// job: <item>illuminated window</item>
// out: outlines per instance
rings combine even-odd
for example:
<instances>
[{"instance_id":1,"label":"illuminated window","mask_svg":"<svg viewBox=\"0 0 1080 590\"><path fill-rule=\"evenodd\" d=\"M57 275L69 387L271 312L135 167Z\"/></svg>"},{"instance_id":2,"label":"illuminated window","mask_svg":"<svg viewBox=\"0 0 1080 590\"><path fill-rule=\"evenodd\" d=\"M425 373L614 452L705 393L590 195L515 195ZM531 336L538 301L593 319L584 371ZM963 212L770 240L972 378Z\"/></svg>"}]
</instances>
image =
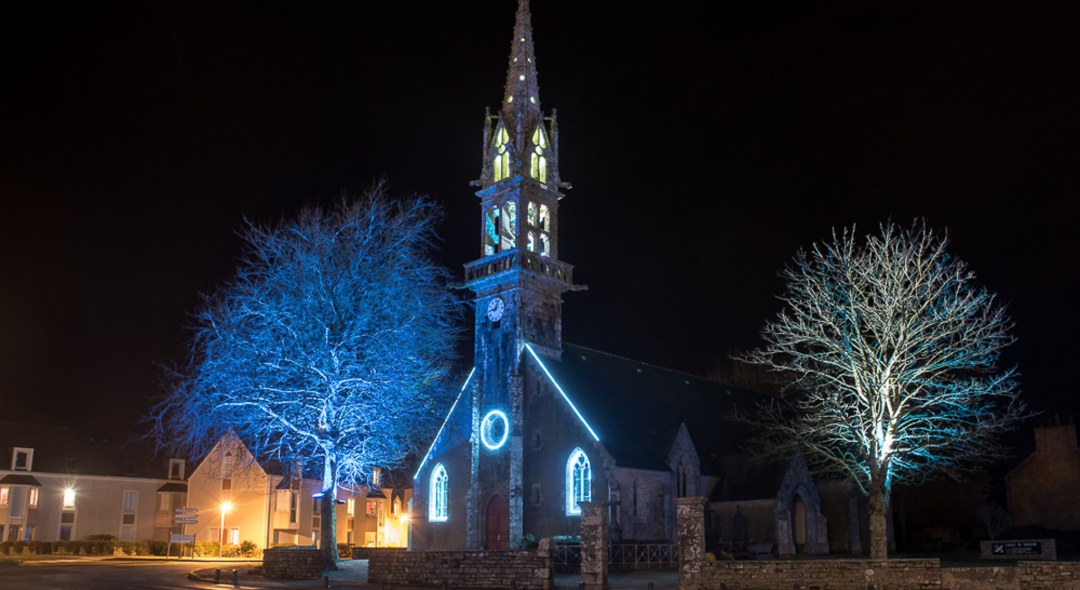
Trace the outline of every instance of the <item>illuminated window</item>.
<instances>
[{"instance_id":1,"label":"illuminated window","mask_svg":"<svg viewBox=\"0 0 1080 590\"><path fill-rule=\"evenodd\" d=\"M63 501L62 510L74 510L75 506L76 498L76 490L69 488L64 490Z\"/></svg>"},{"instance_id":2,"label":"illuminated window","mask_svg":"<svg viewBox=\"0 0 1080 590\"><path fill-rule=\"evenodd\" d=\"M231 528L226 530L227 535L227 544L240 544L240 537L239 528Z\"/></svg>"},{"instance_id":3,"label":"illuminated window","mask_svg":"<svg viewBox=\"0 0 1080 590\"><path fill-rule=\"evenodd\" d=\"M484 255L489 256L495 254L498 250L499 239L498 235L499 221L499 207L490 207L486 209L484 217Z\"/></svg>"},{"instance_id":4,"label":"illuminated window","mask_svg":"<svg viewBox=\"0 0 1080 590\"><path fill-rule=\"evenodd\" d=\"M535 252L537 247L536 245L538 241L537 236L537 232L531 231L527 234L528 240L527 248L531 252Z\"/></svg>"},{"instance_id":5,"label":"illuminated window","mask_svg":"<svg viewBox=\"0 0 1080 590\"><path fill-rule=\"evenodd\" d=\"M380 485L381 481L381 468L374 468L372 474L372 481L374 485Z\"/></svg>"},{"instance_id":6,"label":"illuminated window","mask_svg":"<svg viewBox=\"0 0 1080 590\"><path fill-rule=\"evenodd\" d=\"M516 247L517 225L517 217L516 202L510 201L503 205L501 220L500 242L499 251L505 251Z\"/></svg>"},{"instance_id":7,"label":"illuminated window","mask_svg":"<svg viewBox=\"0 0 1080 590\"><path fill-rule=\"evenodd\" d=\"M493 181L497 182L509 177L509 166L510 162L509 143L509 136L505 128L499 127L496 132L494 141L495 147L495 154L492 167Z\"/></svg>"},{"instance_id":8,"label":"illuminated window","mask_svg":"<svg viewBox=\"0 0 1080 590\"><path fill-rule=\"evenodd\" d=\"M4 487L0 487L0 505L7 505L9 500L10 487L6 486L2 486Z\"/></svg>"},{"instance_id":9,"label":"illuminated window","mask_svg":"<svg viewBox=\"0 0 1080 590\"><path fill-rule=\"evenodd\" d=\"M351 517L355 515L355 499L351 497L347 499L347 515Z\"/></svg>"},{"instance_id":10,"label":"illuminated window","mask_svg":"<svg viewBox=\"0 0 1080 590\"><path fill-rule=\"evenodd\" d=\"M376 516L376 502L372 501L366 501L366 516Z\"/></svg>"},{"instance_id":11,"label":"illuminated window","mask_svg":"<svg viewBox=\"0 0 1080 590\"><path fill-rule=\"evenodd\" d=\"M448 518L448 476L446 471L442 464L437 464L434 468L431 477L429 503L429 521L436 522L445 522Z\"/></svg>"},{"instance_id":12,"label":"illuminated window","mask_svg":"<svg viewBox=\"0 0 1080 590\"><path fill-rule=\"evenodd\" d=\"M581 511L579 502L591 500L591 470L590 463L583 450L577 448L571 454L566 466L566 478L567 498L566 515L580 515Z\"/></svg>"},{"instance_id":13,"label":"illuminated window","mask_svg":"<svg viewBox=\"0 0 1080 590\"><path fill-rule=\"evenodd\" d=\"M537 127L534 131L532 138L532 146L530 175L536 179L543 183L547 183L547 164L546 153L547 143L545 135L541 128Z\"/></svg>"},{"instance_id":14,"label":"illuminated window","mask_svg":"<svg viewBox=\"0 0 1080 590\"><path fill-rule=\"evenodd\" d=\"M32 487L29 490L29 508L36 508L38 504L39 491L38 488Z\"/></svg>"}]
</instances>

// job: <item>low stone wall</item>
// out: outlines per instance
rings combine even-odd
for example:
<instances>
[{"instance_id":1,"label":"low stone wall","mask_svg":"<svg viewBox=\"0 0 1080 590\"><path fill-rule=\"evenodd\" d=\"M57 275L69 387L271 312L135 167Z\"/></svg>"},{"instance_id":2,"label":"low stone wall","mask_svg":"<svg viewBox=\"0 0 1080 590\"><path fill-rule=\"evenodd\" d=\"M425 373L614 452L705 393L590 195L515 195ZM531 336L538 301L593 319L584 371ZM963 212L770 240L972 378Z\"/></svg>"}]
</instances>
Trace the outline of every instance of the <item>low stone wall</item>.
<instances>
[{"instance_id":1,"label":"low stone wall","mask_svg":"<svg viewBox=\"0 0 1080 590\"><path fill-rule=\"evenodd\" d=\"M439 586L445 579L451 588L492 589L507 589L512 579L519 590L553 590L553 539L542 539L538 550L512 551L469 551L415 552L389 549L367 548L366 557L369 561L368 578L370 584L385 579L391 584L408 585Z\"/></svg>"},{"instance_id":2,"label":"low stone wall","mask_svg":"<svg viewBox=\"0 0 1080 590\"><path fill-rule=\"evenodd\" d=\"M698 573L681 590L720 590L722 583L727 590L791 590L795 585L808 590L815 588L834 590L866 590L869 585L890 590L937 590L941 588L940 562L936 559L920 559L914 560L895 559L887 561L873 560L831 560L702 562Z\"/></svg>"},{"instance_id":3,"label":"low stone wall","mask_svg":"<svg viewBox=\"0 0 1080 590\"><path fill-rule=\"evenodd\" d=\"M280 547L265 549L263 557L263 573L267 578L290 579L318 579L322 577L322 550L310 548Z\"/></svg>"},{"instance_id":4,"label":"low stone wall","mask_svg":"<svg viewBox=\"0 0 1080 590\"><path fill-rule=\"evenodd\" d=\"M1019 572L1019 590L1080 590L1080 562L1020 562L1018 566Z\"/></svg>"},{"instance_id":5,"label":"low stone wall","mask_svg":"<svg viewBox=\"0 0 1080 590\"><path fill-rule=\"evenodd\" d=\"M951 590L1019 590L1021 568L1010 566L1006 567L969 567L947 568L941 569L941 588Z\"/></svg>"}]
</instances>

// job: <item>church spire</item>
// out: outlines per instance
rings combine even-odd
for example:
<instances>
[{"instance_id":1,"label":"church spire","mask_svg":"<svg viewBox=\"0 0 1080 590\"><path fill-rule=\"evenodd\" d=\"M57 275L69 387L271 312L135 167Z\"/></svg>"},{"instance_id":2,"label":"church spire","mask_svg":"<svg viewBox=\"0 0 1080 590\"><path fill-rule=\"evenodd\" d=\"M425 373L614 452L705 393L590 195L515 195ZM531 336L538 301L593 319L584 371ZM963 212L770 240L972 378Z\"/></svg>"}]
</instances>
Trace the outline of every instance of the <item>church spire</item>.
<instances>
[{"instance_id":1,"label":"church spire","mask_svg":"<svg viewBox=\"0 0 1080 590\"><path fill-rule=\"evenodd\" d=\"M536 67L529 7L529 0L518 0L518 7L502 109L504 122L518 134L524 133L536 127L541 118Z\"/></svg>"}]
</instances>

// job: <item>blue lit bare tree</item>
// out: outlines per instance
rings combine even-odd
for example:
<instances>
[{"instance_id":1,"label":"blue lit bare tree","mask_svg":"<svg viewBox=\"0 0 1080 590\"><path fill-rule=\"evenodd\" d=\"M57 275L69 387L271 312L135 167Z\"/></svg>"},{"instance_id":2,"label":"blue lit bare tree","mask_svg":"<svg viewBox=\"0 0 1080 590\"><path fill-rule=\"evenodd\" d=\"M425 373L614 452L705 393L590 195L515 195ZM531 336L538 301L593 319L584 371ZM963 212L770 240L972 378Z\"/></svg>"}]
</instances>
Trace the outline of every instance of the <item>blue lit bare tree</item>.
<instances>
[{"instance_id":1,"label":"blue lit bare tree","mask_svg":"<svg viewBox=\"0 0 1080 590\"><path fill-rule=\"evenodd\" d=\"M762 331L767 346L744 356L744 360L762 365L791 379L790 403L768 405L747 419L761 427L767 449L788 454L798 448L817 473L853 480L869 498L872 559L887 559L886 512L893 484L916 483L937 475L957 476L983 462L1005 456L996 436L1025 415L1013 369L998 370L999 354L1015 338L1009 334L1013 324L993 294L973 286L974 273L961 261L947 254L948 234L937 234L920 221L907 230L890 223L882 226L880 234L858 241L854 229L833 235L832 243L815 245L808 251L800 251L781 275L786 279L785 308Z\"/></svg>"},{"instance_id":2,"label":"blue lit bare tree","mask_svg":"<svg viewBox=\"0 0 1080 590\"><path fill-rule=\"evenodd\" d=\"M295 465L322 482L321 534L325 568L337 568L335 505L338 485L369 482L374 468L397 467L437 423L451 397L447 385L459 330L460 304L447 290L448 272L429 257L436 238L433 227L442 216L437 207L422 198L394 200L379 186L360 198L343 198L333 209L305 208L295 219L268 226L249 224L241 235L248 244L234 277L204 301L195 316L188 364L173 372L167 394L151 413L158 441L196 458L206 455L216 442L232 430L257 458Z\"/></svg>"}]
</instances>

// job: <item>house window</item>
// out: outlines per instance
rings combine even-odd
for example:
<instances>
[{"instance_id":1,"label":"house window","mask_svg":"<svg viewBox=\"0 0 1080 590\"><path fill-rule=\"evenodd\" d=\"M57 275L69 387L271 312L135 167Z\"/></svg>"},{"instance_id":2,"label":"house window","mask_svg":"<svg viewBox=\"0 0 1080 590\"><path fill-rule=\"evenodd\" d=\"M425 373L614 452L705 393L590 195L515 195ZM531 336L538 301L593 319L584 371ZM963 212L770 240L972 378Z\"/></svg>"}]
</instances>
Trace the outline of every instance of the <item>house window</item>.
<instances>
[{"instance_id":1,"label":"house window","mask_svg":"<svg viewBox=\"0 0 1080 590\"><path fill-rule=\"evenodd\" d=\"M374 468L372 474L372 481L374 485L381 485L381 468Z\"/></svg>"},{"instance_id":2,"label":"house window","mask_svg":"<svg viewBox=\"0 0 1080 590\"><path fill-rule=\"evenodd\" d=\"M290 524L298 524L298 494L296 490L290 490L289 505L289 520Z\"/></svg>"},{"instance_id":3,"label":"house window","mask_svg":"<svg viewBox=\"0 0 1080 590\"><path fill-rule=\"evenodd\" d=\"M351 517L355 515L355 499L351 497L347 499L347 515Z\"/></svg>"},{"instance_id":4,"label":"house window","mask_svg":"<svg viewBox=\"0 0 1080 590\"><path fill-rule=\"evenodd\" d=\"M159 492L158 495L159 500L159 504L158 511L162 513L167 513L171 512L172 508L172 494L165 492Z\"/></svg>"},{"instance_id":5,"label":"house window","mask_svg":"<svg viewBox=\"0 0 1080 590\"><path fill-rule=\"evenodd\" d=\"M32 467L33 449L29 448L24 448L16 447L13 449L12 462L12 471L31 471Z\"/></svg>"},{"instance_id":6,"label":"house window","mask_svg":"<svg viewBox=\"0 0 1080 590\"><path fill-rule=\"evenodd\" d=\"M21 518L24 516L25 506L25 486L12 486L9 502L10 503L8 516L11 518Z\"/></svg>"},{"instance_id":7,"label":"house window","mask_svg":"<svg viewBox=\"0 0 1080 590\"><path fill-rule=\"evenodd\" d=\"M448 520L448 475L442 463L435 465L431 476L430 493L429 521L436 522L443 522Z\"/></svg>"},{"instance_id":8,"label":"house window","mask_svg":"<svg viewBox=\"0 0 1080 590\"><path fill-rule=\"evenodd\" d=\"M39 490L35 487L31 487L29 490L29 508L37 508L38 504Z\"/></svg>"},{"instance_id":9,"label":"house window","mask_svg":"<svg viewBox=\"0 0 1080 590\"><path fill-rule=\"evenodd\" d=\"M227 544L240 544L240 528L228 528L227 531Z\"/></svg>"},{"instance_id":10,"label":"house window","mask_svg":"<svg viewBox=\"0 0 1080 590\"><path fill-rule=\"evenodd\" d=\"M134 541L135 533L134 535L138 496L138 491L123 491L122 515L119 539L123 541Z\"/></svg>"},{"instance_id":11,"label":"house window","mask_svg":"<svg viewBox=\"0 0 1080 590\"><path fill-rule=\"evenodd\" d=\"M223 491L227 491L232 489L231 482L231 478L225 478L221 480L221 488Z\"/></svg>"},{"instance_id":12,"label":"house window","mask_svg":"<svg viewBox=\"0 0 1080 590\"><path fill-rule=\"evenodd\" d=\"M540 506L542 502L542 491L541 484L537 483L532 485L532 491L531 500L533 506Z\"/></svg>"},{"instance_id":13,"label":"house window","mask_svg":"<svg viewBox=\"0 0 1080 590\"><path fill-rule=\"evenodd\" d=\"M8 486L2 486L0 489L0 505L7 505L9 497L10 489Z\"/></svg>"},{"instance_id":14,"label":"house window","mask_svg":"<svg viewBox=\"0 0 1080 590\"><path fill-rule=\"evenodd\" d=\"M63 497L63 501L62 510L75 510L76 495L76 491L72 488L64 489Z\"/></svg>"},{"instance_id":15,"label":"house window","mask_svg":"<svg viewBox=\"0 0 1080 590\"><path fill-rule=\"evenodd\" d=\"M577 448L571 454L566 466L566 482L567 496L566 515L580 515L581 511L579 502L591 500L591 469L589 460L583 450Z\"/></svg>"},{"instance_id":16,"label":"house window","mask_svg":"<svg viewBox=\"0 0 1080 590\"><path fill-rule=\"evenodd\" d=\"M370 517L376 515L376 502L372 501L366 501L366 515Z\"/></svg>"}]
</instances>

